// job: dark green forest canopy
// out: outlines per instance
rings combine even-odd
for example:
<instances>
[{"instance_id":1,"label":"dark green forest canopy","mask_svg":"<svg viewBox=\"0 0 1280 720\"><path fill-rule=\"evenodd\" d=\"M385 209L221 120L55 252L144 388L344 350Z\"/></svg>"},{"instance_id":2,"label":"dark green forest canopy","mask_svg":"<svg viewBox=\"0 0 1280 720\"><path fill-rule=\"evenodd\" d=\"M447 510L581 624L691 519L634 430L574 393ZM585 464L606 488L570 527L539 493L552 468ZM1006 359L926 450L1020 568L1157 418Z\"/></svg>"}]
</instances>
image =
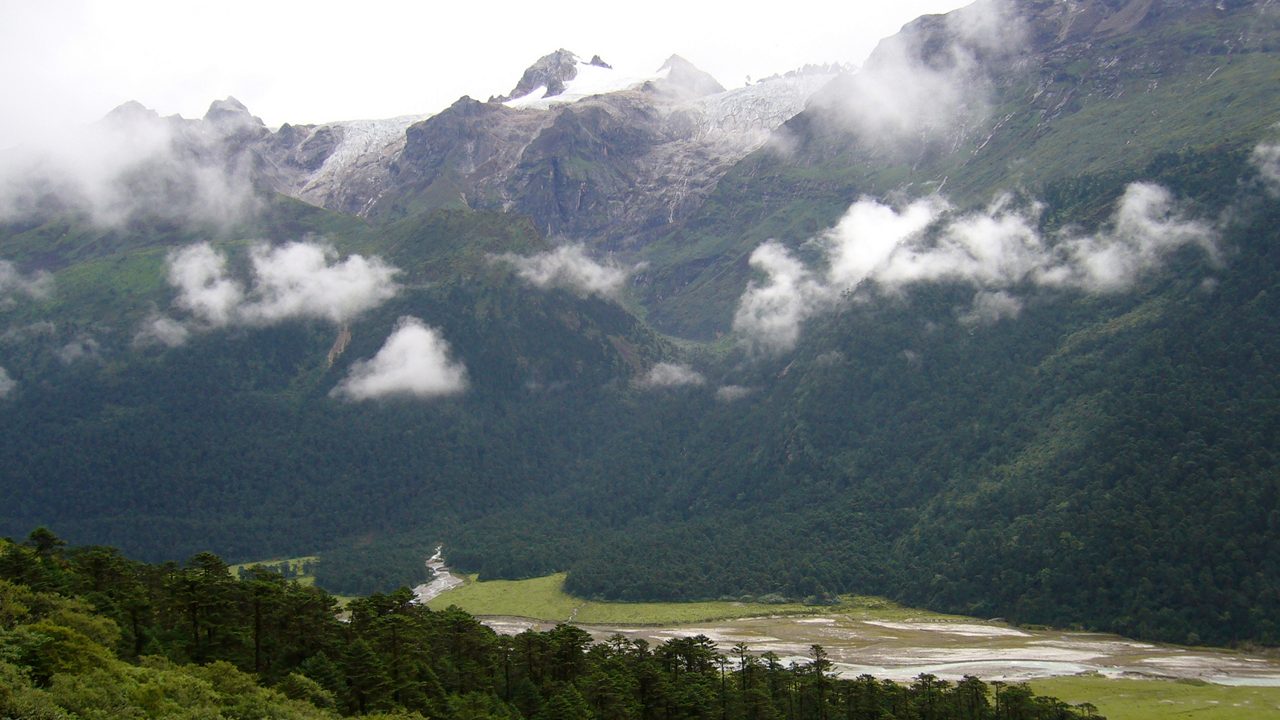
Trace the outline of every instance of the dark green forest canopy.
<instances>
[{"instance_id":1,"label":"dark green forest canopy","mask_svg":"<svg viewBox=\"0 0 1280 720\"><path fill-rule=\"evenodd\" d=\"M506 718L637 720L644 718L881 718L1038 720L1099 717L1088 705L1071 706L1018 685L988 684L972 676L953 684L925 674L909 685L871 678L837 679L821 646L812 646L809 662L784 665L772 653L757 657L741 644L724 653L704 636L674 639L657 646L618 637L598 643L580 628L563 624L549 631L500 636L457 608L436 612L414 603L408 589L351 600L340 618L334 598L257 567L236 580L217 556L203 552L182 564L146 565L105 547L68 548L51 532L39 528L22 544L0 539L0 715L7 718L190 717L231 718L326 718L356 715L467 720Z\"/></svg>"},{"instance_id":2,"label":"dark green forest canopy","mask_svg":"<svg viewBox=\"0 0 1280 720\"><path fill-rule=\"evenodd\" d=\"M551 250L555 242L518 214L448 208L369 222L263 192L258 214L230 227L186 223L157 212L105 229L75 207L51 206L0 227L0 257L25 279L51 272L53 292L0 298L0 532L18 536L43 523L77 543L111 543L129 556L176 563L208 549L236 561L320 553L320 584L337 593L387 592L420 579L422 560L443 542L453 566L488 577L521 578L568 570L567 588L580 596L630 600L683 600L773 595L816 600L847 592L878 594L932 609L1180 642L1280 644L1280 332L1280 205L1259 152L1274 147L1280 96L1275 14L1247 15L1245 3L1165 3L1175 20L1146 32L1102 38L1062 50L996 79L990 120L948 152L934 141L891 163L809 111L787 123L795 154L758 152L730 170L697 212L665 227L629 260L648 263L617 296L532 287L500 259ZM1130 187L1155 185L1170 193L1176 217L1210 229L1214 252L1186 244L1117 292L1020 282L999 288L1018 308L990 323L966 321L978 289L965 279L851 288L801 322L795 346L778 355L750 353L730 323L747 286L767 280L747 259L769 238L821 275L820 241L859 195L900 204L933 192L945 180L952 204L929 232L1007 197L1046 243L1106 233ZM242 279L257 239L276 247L301 239L332 244L336 256L378 257L397 269L398 294L342 324L316 318L197 328L180 347L136 342L139 327L176 307L168 253L207 240ZM331 394L360 362L372 358L406 315L436 330L468 373L465 393L358 403ZM637 382L661 361L688 366L703 381L659 389ZM1116 56L1141 72L1115 77Z\"/></svg>"}]
</instances>

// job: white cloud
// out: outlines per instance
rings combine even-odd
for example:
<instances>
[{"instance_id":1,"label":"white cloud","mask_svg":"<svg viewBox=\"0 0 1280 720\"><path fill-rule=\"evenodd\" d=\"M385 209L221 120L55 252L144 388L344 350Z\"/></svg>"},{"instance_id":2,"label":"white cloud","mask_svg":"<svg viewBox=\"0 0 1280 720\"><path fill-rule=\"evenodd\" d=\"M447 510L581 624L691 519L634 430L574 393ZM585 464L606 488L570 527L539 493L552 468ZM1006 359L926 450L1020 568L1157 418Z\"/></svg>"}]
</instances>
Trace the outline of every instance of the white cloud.
<instances>
[{"instance_id":1,"label":"white cloud","mask_svg":"<svg viewBox=\"0 0 1280 720\"><path fill-rule=\"evenodd\" d=\"M17 382L8 373L5 368L0 367L0 399L11 393L16 388Z\"/></svg>"},{"instance_id":2,"label":"white cloud","mask_svg":"<svg viewBox=\"0 0 1280 720\"><path fill-rule=\"evenodd\" d=\"M186 343L190 335L190 330L182 323L167 316L153 313L143 324L136 334L133 341L135 345L142 346L158 344L172 348L181 346Z\"/></svg>"},{"instance_id":3,"label":"white cloud","mask_svg":"<svg viewBox=\"0 0 1280 720\"><path fill-rule=\"evenodd\" d=\"M250 251L255 282L248 303L240 309L248 322L270 324L292 318L306 317L330 320L335 323L343 323L393 297L399 290L393 278L399 271L379 258L352 255L342 262L335 262L337 254L331 247L295 242L278 247L258 246Z\"/></svg>"},{"instance_id":4,"label":"white cloud","mask_svg":"<svg viewBox=\"0 0 1280 720\"><path fill-rule=\"evenodd\" d=\"M611 262L601 263L590 258L582 244L562 246L549 251L526 257L510 254L495 256L496 260L509 263L514 266L518 275L527 282L539 288L557 287L567 289L581 296L596 295L612 299L621 291L630 271Z\"/></svg>"},{"instance_id":5,"label":"white cloud","mask_svg":"<svg viewBox=\"0 0 1280 720\"><path fill-rule=\"evenodd\" d=\"M0 307L14 303L16 295L24 295L31 298L38 299L46 298L51 294L53 287L53 277L45 271L39 271L29 274L23 274L9 261L0 260Z\"/></svg>"},{"instance_id":6,"label":"white cloud","mask_svg":"<svg viewBox=\"0 0 1280 720\"><path fill-rule=\"evenodd\" d=\"M704 376L686 365L662 362L655 365L646 373L636 379L636 385L645 388L667 388L690 385L700 385L705 384L706 380Z\"/></svg>"},{"instance_id":7,"label":"white cloud","mask_svg":"<svg viewBox=\"0 0 1280 720\"><path fill-rule=\"evenodd\" d=\"M238 309L244 298L244 291L242 285L226 276L226 258L206 242L171 252L168 257L170 284L178 288L179 294L175 302L181 308L188 311L210 325L217 327L229 324L236 318Z\"/></svg>"},{"instance_id":8,"label":"white cloud","mask_svg":"<svg viewBox=\"0 0 1280 720\"><path fill-rule=\"evenodd\" d=\"M749 258L750 265L765 274L766 280L762 283L753 280L740 300L733 323L734 328L748 339L753 351L767 353L780 352L792 348L798 339L802 322L819 310L833 302L835 296L832 287L816 276L777 242L769 241L759 246Z\"/></svg>"},{"instance_id":9,"label":"white cloud","mask_svg":"<svg viewBox=\"0 0 1280 720\"><path fill-rule=\"evenodd\" d=\"M754 392L754 388L738 385L726 385L718 388L716 392L716 399L723 402L733 402L742 399L746 397Z\"/></svg>"},{"instance_id":10,"label":"white cloud","mask_svg":"<svg viewBox=\"0 0 1280 720\"><path fill-rule=\"evenodd\" d=\"M864 283L881 292L897 292L911 284L943 281L968 283L981 289L970 309L959 318L967 324L987 323L1018 316L1022 303L1010 292L1026 285L1079 289L1088 292L1117 292L1128 288L1144 273L1160 266L1168 255L1184 246L1200 247L1213 263L1218 261L1215 230L1210 224L1182 217L1169 190L1152 183L1131 183L1126 189L1108 226L1089 236L1065 231L1046 237L1039 231L1040 204L1018 207L1008 195L999 198L983 211L957 215L943 198L918 199L900 210L865 197L854 204L836 226L817 240L828 261L825 275L804 265L777 242L765 242L752 255L751 264L766 274L766 282L750 282L740 301L733 325L755 351L780 352L795 346L803 321L831 306L842 292L861 292Z\"/></svg>"},{"instance_id":11,"label":"white cloud","mask_svg":"<svg viewBox=\"0 0 1280 720\"><path fill-rule=\"evenodd\" d=\"M354 362L347 377L332 391L331 395L359 401L399 396L426 398L462 393L468 385L466 368L460 363L449 359L449 345L434 328L428 327L419 319L407 316L400 318L395 329L372 360Z\"/></svg>"},{"instance_id":12,"label":"white cloud","mask_svg":"<svg viewBox=\"0 0 1280 720\"><path fill-rule=\"evenodd\" d=\"M295 242L276 247L257 245L250 252L252 282L249 288L228 276L226 257L205 242L169 254L169 280L178 290L177 305L208 326L219 327L232 324L269 325L297 318L312 318L344 323L392 298L399 289L393 278L399 271L379 258L353 255L340 262L331 246ZM177 338L176 333L168 332L166 337ZM149 320L152 331L156 324Z\"/></svg>"},{"instance_id":13,"label":"white cloud","mask_svg":"<svg viewBox=\"0 0 1280 720\"><path fill-rule=\"evenodd\" d=\"M863 198L853 204L833 229L826 234L824 242L829 260L828 283L841 288L853 288L873 274L881 270L891 256L911 238L921 232L950 207L945 200L936 195L913 202L901 211L870 198Z\"/></svg>"},{"instance_id":14,"label":"white cloud","mask_svg":"<svg viewBox=\"0 0 1280 720\"><path fill-rule=\"evenodd\" d=\"M1097 235L1069 238L1061 244L1062 254L1042 272L1041 283L1062 284L1095 291L1116 291L1128 288L1140 274L1161 264L1166 256L1179 248L1189 245L1199 246L1214 263L1218 261L1215 229L1202 221L1184 219L1176 208L1172 194L1166 189L1153 183L1133 183L1128 186L1121 200L1110 229Z\"/></svg>"}]
</instances>

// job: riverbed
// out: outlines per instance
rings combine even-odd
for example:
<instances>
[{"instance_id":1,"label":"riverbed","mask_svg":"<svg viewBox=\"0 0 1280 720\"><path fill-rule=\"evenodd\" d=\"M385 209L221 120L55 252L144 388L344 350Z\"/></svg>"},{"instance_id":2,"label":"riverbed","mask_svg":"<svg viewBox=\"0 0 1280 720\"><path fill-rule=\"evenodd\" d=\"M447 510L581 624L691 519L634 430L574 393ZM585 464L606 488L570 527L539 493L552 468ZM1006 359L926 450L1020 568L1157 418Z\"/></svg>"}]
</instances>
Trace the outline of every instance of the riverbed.
<instances>
[{"instance_id":1,"label":"riverbed","mask_svg":"<svg viewBox=\"0 0 1280 720\"><path fill-rule=\"evenodd\" d=\"M1143 642L1109 634L1015 627L1002 622L940 616L921 611L918 617L876 617L872 614L823 613L819 610L812 615L765 615L718 621L653 626L574 623L599 640L618 634L656 644L678 637L706 635L726 654L735 643L745 643L753 654L775 653L784 664L808 662L811 645L822 645L840 676L851 677L865 674L904 682L925 672L950 681L967 675L1012 682L1089 673L1108 678L1143 678L1201 681L1220 685L1280 687L1280 659L1243 652ZM548 630L556 623L515 616L481 616L481 621L501 634L516 634L527 629ZM431 560L440 562L435 581L449 586L431 597L463 584L462 580L450 574L438 552Z\"/></svg>"}]
</instances>

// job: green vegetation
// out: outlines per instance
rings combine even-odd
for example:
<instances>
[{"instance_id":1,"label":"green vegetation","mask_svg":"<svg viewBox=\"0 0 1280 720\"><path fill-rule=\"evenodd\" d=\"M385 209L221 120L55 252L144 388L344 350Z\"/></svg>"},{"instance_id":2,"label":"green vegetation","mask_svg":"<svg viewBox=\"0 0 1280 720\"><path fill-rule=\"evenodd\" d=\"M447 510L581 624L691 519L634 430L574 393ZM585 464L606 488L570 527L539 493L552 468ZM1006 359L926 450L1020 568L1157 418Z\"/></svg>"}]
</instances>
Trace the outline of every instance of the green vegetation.
<instances>
[{"instance_id":1,"label":"green vegetation","mask_svg":"<svg viewBox=\"0 0 1280 720\"><path fill-rule=\"evenodd\" d=\"M1114 679L1092 676L1072 676L1032 681L1030 685L1036 692L1054 695L1070 702L1079 702L1086 699L1110 720L1157 720L1186 718L1200 720L1273 720L1280 717L1280 687L1236 687L1184 681L1180 682L1160 680Z\"/></svg>"},{"instance_id":2,"label":"green vegetation","mask_svg":"<svg viewBox=\"0 0 1280 720\"><path fill-rule=\"evenodd\" d=\"M475 575L468 576L468 582L433 599L427 604L435 610L455 605L474 615L513 616L558 622L573 621L588 624L620 624L661 625L770 615L795 616L840 613L863 619L899 620L908 619L959 619L939 614L903 607L882 598L855 596L846 596L831 604L813 605L790 602L733 601L669 602L612 602L575 598L564 591L565 573L558 573L544 577L510 581L498 580L478 581Z\"/></svg>"},{"instance_id":3,"label":"green vegetation","mask_svg":"<svg viewBox=\"0 0 1280 720\"><path fill-rule=\"evenodd\" d=\"M811 647L811 662L784 667L775 655L752 656L741 645L725 656L705 636L675 639L656 647L618 637L595 645L587 633L570 625L502 638L456 607L437 612L413 603L408 589L352 600L341 622L332 597L256 566L238 580L218 557L204 552L181 566L146 566L103 547L69 548L49 530L40 527L22 545L0 539L0 718L66 720L78 718L332 718L355 715L386 718L457 720L633 720L660 716L693 720L777 718L816 720L832 717L993 720L1066 720L1097 715L1015 685L996 692L976 677L952 685L925 674L909 686L871 678L837 679L821 646Z\"/></svg>"},{"instance_id":4,"label":"green vegetation","mask_svg":"<svg viewBox=\"0 0 1280 720\"><path fill-rule=\"evenodd\" d=\"M255 568L265 570L279 575L286 580L296 582L303 586L313 586L315 582L315 570L320 561L319 556L312 555L292 558L266 560L228 565L228 572L238 579L243 579L251 574Z\"/></svg>"}]
</instances>

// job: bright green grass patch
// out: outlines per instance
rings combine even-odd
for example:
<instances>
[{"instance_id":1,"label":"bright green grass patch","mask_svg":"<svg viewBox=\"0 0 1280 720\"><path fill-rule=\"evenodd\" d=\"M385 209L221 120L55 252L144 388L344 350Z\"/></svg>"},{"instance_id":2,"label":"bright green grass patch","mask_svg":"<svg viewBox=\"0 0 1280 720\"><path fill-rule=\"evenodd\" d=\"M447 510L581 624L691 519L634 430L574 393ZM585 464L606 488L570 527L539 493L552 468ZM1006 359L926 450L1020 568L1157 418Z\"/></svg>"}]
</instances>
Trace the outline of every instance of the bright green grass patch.
<instances>
[{"instance_id":1,"label":"bright green grass patch","mask_svg":"<svg viewBox=\"0 0 1280 720\"><path fill-rule=\"evenodd\" d=\"M1239 687L1170 680L1112 679L1095 675L1080 675L1032 681L1030 685L1037 694L1054 696L1072 704L1091 702L1109 720L1150 720L1170 718L1194 718L1198 720L1235 720L1246 718L1253 720L1280 719L1280 687Z\"/></svg>"},{"instance_id":2,"label":"bright green grass patch","mask_svg":"<svg viewBox=\"0 0 1280 720\"><path fill-rule=\"evenodd\" d=\"M315 584L314 567L319 561L319 556L312 555L292 558L275 559L234 564L228 566L229 571L233 577L239 577L242 571L246 571L254 567L261 567L267 570L281 574L287 580L295 581L304 586L311 586Z\"/></svg>"},{"instance_id":3,"label":"bright green grass patch","mask_svg":"<svg viewBox=\"0 0 1280 720\"><path fill-rule=\"evenodd\" d=\"M959 618L903 607L881 598L861 596L845 596L839 605L806 605L798 603L770 603L719 601L693 602L602 602L576 598L563 591L565 573L518 581L477 581L474 575L467 578L467 584L434 598L428 604L433 610L455 605L474 615L518 616L556 622L571 621L590 624L670 624L773 615L816 615L838 613L864 619L917 619L946 620Z\"/></svg>"}]
</instances>

